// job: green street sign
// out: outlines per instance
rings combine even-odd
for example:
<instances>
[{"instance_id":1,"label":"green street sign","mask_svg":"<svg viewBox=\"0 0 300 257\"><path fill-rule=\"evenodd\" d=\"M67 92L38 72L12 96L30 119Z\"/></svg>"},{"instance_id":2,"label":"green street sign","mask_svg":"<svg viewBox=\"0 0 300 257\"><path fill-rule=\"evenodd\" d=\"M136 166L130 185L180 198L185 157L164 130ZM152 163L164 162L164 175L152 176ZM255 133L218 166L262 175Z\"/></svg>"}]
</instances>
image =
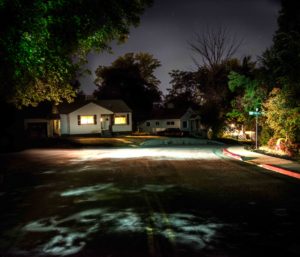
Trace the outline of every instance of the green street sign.
<instances>
[{"instance_id":1,"label":"green street sign","mask_svg":"<svg viewBox=\"0 0 300 257\"><path fill-rule=\"evenodd\" d=\"M249 111L249 115L261 115L261 112L255 111Z\"/></svg>"}]
</instances>

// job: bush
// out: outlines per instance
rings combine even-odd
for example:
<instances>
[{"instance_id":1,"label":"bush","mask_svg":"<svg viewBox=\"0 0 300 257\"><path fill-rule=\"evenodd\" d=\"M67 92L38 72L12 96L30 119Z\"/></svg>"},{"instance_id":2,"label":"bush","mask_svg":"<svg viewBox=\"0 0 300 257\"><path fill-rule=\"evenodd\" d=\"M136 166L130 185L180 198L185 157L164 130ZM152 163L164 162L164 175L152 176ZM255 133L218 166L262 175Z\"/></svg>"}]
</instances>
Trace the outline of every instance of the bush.
<instances>
[{"instance_id":1,"label":"bush","mask_svg":"<svg viewBox=\"0 0 300 257\"><path fill-rule=\"evenodd\" d=\"M271 138L272 138L273 132L269 127L265 126L264 126L261 131L260 136L260 144L263 145L268 145Z\"/></svg>"},{"instance_id":2,"label":"bush","mask_svg":"<svg viewBox=\"0 0 300 257\"><path fill-rule=\"evenodd\" d=\"M277 139L273 137L271 138L270 138L267 144L270 149L275 149L277 140Z\"/></svg>"}]
</instances>

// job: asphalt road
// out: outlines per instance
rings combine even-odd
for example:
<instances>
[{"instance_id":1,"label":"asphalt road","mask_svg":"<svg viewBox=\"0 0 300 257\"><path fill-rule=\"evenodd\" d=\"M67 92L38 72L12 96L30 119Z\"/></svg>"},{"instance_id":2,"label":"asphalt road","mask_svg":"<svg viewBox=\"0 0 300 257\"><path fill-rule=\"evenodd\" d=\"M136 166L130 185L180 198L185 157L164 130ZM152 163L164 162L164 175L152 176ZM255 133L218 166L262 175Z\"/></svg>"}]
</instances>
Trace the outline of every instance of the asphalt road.
<instances>
[{"instance_id":1,"label":"asphalt road","mask_svg":"<svg viewBox=\"0 0 300 257\"><path fill-rule=\"evenodd\" d=\"M222 157L220 146L120 149L28 150L20 153L0 155L2 179L0 186L0 257L17 256L33 257L37 256L134 257L196 256L215 257L300 256L300 185L298 181L240 162L230 160Z\"/></svg>"}]
</instances>

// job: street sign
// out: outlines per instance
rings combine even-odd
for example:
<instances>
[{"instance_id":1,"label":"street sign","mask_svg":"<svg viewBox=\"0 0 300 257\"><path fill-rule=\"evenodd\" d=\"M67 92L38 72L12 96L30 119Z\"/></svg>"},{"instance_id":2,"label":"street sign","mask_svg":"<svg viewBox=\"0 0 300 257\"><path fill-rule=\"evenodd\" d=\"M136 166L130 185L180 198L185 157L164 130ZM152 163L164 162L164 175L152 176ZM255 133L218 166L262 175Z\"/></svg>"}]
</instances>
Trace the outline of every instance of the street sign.
<instances>
[{"instance_id":1,"label":"street sign","mask_svg":"<svg viewBox=\"0 0 300 257\"><path fill-rule=\"evenodd\" d=\"M261 115L261 112L255 111L249 111L249 115Z\"/></svg>"}]
</instances>

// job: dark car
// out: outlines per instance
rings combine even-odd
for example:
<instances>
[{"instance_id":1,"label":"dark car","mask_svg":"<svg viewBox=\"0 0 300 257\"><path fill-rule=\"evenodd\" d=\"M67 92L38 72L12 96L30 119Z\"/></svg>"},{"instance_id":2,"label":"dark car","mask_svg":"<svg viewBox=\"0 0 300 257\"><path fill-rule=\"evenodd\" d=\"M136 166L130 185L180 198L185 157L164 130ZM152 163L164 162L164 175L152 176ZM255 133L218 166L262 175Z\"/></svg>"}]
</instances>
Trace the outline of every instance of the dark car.
<instances>
[{"instance_id":1,"label":"dark car","mask_svg":"<svg viewBox=\"0 0 300 257\"><path fill-rule=\"evenodd\" d=\"M162 131L157 132L157 135L162 136L179 137L185 136L186 134L186 133L178 128L168 128Z\"/></svg>"}]
</instances>

